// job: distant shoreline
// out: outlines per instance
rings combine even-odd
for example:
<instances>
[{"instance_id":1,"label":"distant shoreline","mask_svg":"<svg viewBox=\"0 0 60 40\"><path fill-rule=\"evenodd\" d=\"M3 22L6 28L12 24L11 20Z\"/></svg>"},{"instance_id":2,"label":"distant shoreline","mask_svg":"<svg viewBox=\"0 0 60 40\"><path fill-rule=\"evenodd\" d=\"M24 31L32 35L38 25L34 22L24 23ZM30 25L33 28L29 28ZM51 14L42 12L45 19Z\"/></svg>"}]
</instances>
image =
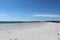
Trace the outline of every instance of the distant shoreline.
<instances>
[{"instance_id":1,"label":"distant shoreline","mask_svg":"<svg viewBox=\"0 0 60 40\"><path fill-rule=\"evenodd\" d=\"M0 21L0 24L9 23L34 23L45 22L49 22L60 23L60 21Z\"/></svg>"}]
</instances>

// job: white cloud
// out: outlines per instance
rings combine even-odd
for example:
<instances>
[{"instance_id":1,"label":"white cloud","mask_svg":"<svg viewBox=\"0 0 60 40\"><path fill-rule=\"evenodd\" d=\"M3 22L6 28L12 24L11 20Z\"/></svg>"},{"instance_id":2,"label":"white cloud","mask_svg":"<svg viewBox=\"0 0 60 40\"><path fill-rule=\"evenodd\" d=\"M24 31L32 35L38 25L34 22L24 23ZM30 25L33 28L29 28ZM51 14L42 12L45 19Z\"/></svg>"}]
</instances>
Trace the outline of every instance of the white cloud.
<instances>
[{"instance_id":1,"label":"white cloud","mask_svg":"<svg viewBox=\"0 0 60 40\"><path fill-rule=\"evenodd\" d=\"M0 14L0 17L6 16L6 14Z\"/></svg>"},{"instance_id":2,"label":"white cloud","mask_svg":"<svg viewBox=\"0 0 60 40\"><path fill-rule=\"evenodd\" d=\"M37 14L35 15L31 15L34 17L60 17L60 15L48 15L44 14L46 15L42 14Z\"/></svg>"}]
</instances>

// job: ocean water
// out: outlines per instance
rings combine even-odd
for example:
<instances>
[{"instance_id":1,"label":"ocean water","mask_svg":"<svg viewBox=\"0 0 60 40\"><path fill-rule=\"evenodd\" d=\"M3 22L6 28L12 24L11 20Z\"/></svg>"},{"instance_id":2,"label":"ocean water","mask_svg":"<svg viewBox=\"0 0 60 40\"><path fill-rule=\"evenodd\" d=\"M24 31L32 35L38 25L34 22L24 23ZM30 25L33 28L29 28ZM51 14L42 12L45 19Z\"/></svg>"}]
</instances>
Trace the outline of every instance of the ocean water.
<instances>
[{"instance_id":1,"label":"ocean water","mask_svg":"<svg viewBox=\"0 0 60 40\"><path fill-rule=\"evenodd\" d=\"M12 24L21 23L19 24L25 23L23 24L28 23L38 23L36 22L30 21L26 22L22 21L0 21L0 24Z\"/></svg>"},{"instance_id":2,"label":"ocean water","mask_svg":"<svg viewBox=\"0 0 60 40\"><path fill-rule=\"evenodd\" d=\"M0 24L29 24L29 22L27 23L26 21L25 23L23 22L19 23L15 22L0 22ZM30 21L30 23L31 23L31 22Z\"/></svg>"},{"instance_id":3,"label":"ocean water","mask_svg":"<svg viewBox=\"0 0 60 40\"><path fill-rule=\"evenodd\" d=\"M16 24L18 22L1 22L0 24Z\"/></svg>"}]
</instances>

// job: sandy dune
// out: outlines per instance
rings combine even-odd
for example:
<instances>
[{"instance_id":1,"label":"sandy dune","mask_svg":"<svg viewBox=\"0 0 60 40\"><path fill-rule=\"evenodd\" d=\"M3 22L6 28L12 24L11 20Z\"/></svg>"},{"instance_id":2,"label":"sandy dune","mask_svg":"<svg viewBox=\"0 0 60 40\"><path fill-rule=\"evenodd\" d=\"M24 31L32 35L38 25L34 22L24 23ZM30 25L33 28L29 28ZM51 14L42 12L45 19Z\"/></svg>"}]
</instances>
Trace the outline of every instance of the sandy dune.
<instances>
[{"instance_id":1,"label":"sandy dune","mask_svg":"<svg viewBox=\"0 0 60 40\"><path fill-rule=\"evenodd\" d=\"M21 24L23 23L19 24L0 24L0 40L60 40L60 34L59 36L60 28L60 23L55 23L49 22L46 22L42 23L27 23Z\"/></svg>"}]
</instances>

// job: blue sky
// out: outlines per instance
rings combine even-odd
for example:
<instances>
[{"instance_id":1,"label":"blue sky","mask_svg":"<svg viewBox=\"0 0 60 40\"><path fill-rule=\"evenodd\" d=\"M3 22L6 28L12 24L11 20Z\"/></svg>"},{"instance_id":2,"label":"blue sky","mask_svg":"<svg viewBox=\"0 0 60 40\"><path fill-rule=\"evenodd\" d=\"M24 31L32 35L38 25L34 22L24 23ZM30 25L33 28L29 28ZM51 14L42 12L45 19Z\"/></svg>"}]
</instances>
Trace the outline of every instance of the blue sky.
<instances>
[{"instance_id":1,"label":"blue sky","mask_svg":"<svg viewBox=\"0 0 60 40\"><path fill-rule=\"evenodd\" d=\"M0 21L44 21L49 20L47 21L52 20L60 20L60 0L0 0Z\"/></svg>"}]
</instances>

